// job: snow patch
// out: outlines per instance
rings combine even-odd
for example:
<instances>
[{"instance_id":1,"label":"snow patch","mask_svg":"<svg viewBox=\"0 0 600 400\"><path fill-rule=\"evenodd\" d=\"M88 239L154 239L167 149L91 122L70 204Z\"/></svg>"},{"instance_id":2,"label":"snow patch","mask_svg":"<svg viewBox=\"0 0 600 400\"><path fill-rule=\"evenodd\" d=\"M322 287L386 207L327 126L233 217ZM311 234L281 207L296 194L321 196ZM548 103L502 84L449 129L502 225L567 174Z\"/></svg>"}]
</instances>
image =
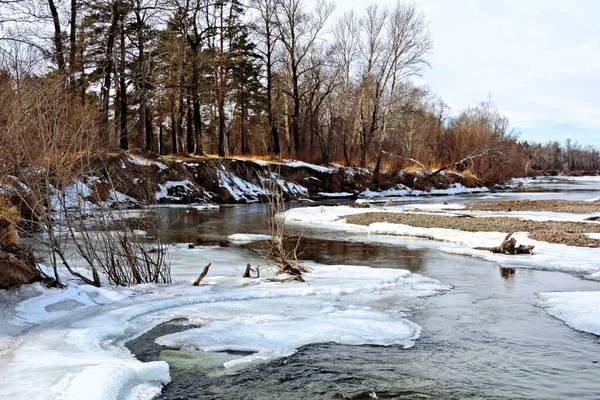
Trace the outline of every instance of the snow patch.
<instances>
[{"instance_id":1,"label":"snow patch","mask_svg":"<svg viewBox=\"0 0 600 400\"><path fill-rule=\"evenodd\" d=\"M143 166L156 166L161 170L169 169L168 168L168 166L163 163L147 159L132 155L128 155L128 160L131 164Z\"/></svg>"},{"instance_id":2,"label":"snow patch","mask_svg":"<svg viewBox=\"0 0 600 400\"><path fill-rule=\"evenodd\" d=\"M229 241L241 244L247 243L251 243L257 241L264 241L273 239L270 235L256 234L245 234L240 233L234 234L228 236Z\"/></svg>"},{"instance_id":3,"label":"snow patch","mask_svg":"<svg viewBox=\"0 0 600 400\"><path fill-rule=\"evenodd\" d=\"M318 172L327 173L332 173L334 169L330 168L321 166L304 162L302 161L289 161L285 163L286 166L296 168L308 168Z\"/></svg>"}]
</instances>

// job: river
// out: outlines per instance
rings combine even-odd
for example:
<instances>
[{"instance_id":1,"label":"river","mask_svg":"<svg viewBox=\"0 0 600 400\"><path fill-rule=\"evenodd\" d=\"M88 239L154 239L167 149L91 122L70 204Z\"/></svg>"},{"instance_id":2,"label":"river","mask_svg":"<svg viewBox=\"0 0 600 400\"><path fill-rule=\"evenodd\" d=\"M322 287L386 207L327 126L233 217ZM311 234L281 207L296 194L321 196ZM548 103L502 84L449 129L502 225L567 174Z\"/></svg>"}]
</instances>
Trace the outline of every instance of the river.
<instances>
[{"instance_id":1,"label":"river","mask_svg":"<svg viewBox=\"0 0 600 400\"><path fill-rule=\"evenodd\" d=\"M583 280L561 272L501 268L497 264L470 257L448 254L419 245L420 238L407 240L407 245L386 245L373 243L368 238L342 233L327 233L309 229L301 232L301 258L327 264L368 265L377 268L401 268L453 285L453 290L442 295L411 300L406 309L410 311L409 319L424 328L414 347L348 346L329 343L307 345L292 356L248 368L237 374L212 376L173 370L173 382L164 388L161 399L201 398L206 399L371 399L600 399L600 342L598 337L573 330L538 307L536 293L555 291L599 291L600 283ZM160 220L175 230L174 240L228 246L227 236L234 233L264 233L265 208L259 204L211 211L203 211L166 208L159 210ZM531 198L589 199L600 195L598 186L585 180L569 181L560 179L539 182L523 191L446 198L404 199L408 202L439 201L465 202Z\"/></svg>"}]
</instances>

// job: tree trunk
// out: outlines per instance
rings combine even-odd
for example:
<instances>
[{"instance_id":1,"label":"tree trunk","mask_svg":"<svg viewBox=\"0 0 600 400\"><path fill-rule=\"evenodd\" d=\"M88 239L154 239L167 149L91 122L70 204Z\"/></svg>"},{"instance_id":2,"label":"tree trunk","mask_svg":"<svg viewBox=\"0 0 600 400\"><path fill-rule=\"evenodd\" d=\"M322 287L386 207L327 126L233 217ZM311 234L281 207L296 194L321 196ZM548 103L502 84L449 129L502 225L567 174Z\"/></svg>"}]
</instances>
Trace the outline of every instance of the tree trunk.
<instances>
[{"instance_id":1,"label":"tree trunk","mask_svg":"<svg viewBox=\"0 0 600 400\"><path fill-rule=\"evenodd\" d=\"M193 55L192 86L193 110L193 117L195 137L195 155L204 155L203 144L202 121L201 122L200 104L198 91L199 81L198 49L198 46L192 46Z\"/></svg>"},{"instance_id":2,"label":"tree trunk","mask_svg":"<svg viewBox=\"0 0 600 400\"><path fill-rule=\"evenodd\" d=\"M128 114L127 89L125 77L125 38L124 19L124 15L121 15L120 40L120 57L121 57L119 65L119 82L120 126L120 132L119 141L121 150L128 150Z\"/></svg>"},{"instance_id":3,"label":"tree trunk","mask_svg":"<svg viewBox=\"0 0 600 400\"><path fill-rule=\"evenodd\" d=\"M138 60L140 72L138 77L139 81L140 97L139 113L140 127L139 131L140 139L143 140L144 146L144 150L149 151L151 148L151 136L147 129L147 108L145 72L145 48L143 39L139 40Z\"/></svg>"},{"instance_id":4,"label":"tree trunk","mask_svg":"<svg viewBox=\"0 0 600 400\"><path fill-rule=\"evenodd\" d=\"M183 137L184 105L184 98L185 76L185 71L184 66L186 63L185 51L183 42L181 45L181 55L179 77L179 92L178 103L177 128L177 134L178 150L183 153L185 149Z\"/></svg>"},{"instance_id":5,"label":"tree trunk","mask_svg":"<svg viewBox=\"0 0 600 400\"><path fill-rule=\"evenodd\" d=\"M267 70L267 96L268 118L272 143L272 150L275 154L279 155L281 153L279 135L277 127L274 120L273 110L272 91L272 71L271 58L270 41L270 37L268 37L267 42L267 60L266 64Z\"/></svg>"},{"instance_id":6,"label":"tree trunk","mask_svg":"<svg viewBox=\"0 0 600 400\"><path fill-rule=\"evenodd\" d=\"M241 110L240 111L241 136L241 138L242 146L241 151L243 155L245 155L249 154L249 148L247 135L246 130L246 111L245 102L246 101L242 100L240 106ZM243 86L242 89L243 91Z\"/></svg>"},{"instance_id":7,"label":"tree trunk","mask_svg":"<svg viewBox=\"0 0 600 400\"><path fill-rule=\"evenodd\" d=\"M159 126L159 138L158 149L159 155L163 155L163 126L162 121Z\"/></svg>"},{"instance_id":8,"label":"tree trunk","mask_svg":"<svg viewBox=\"0 0 600 400\"><path fill-rule=\"evenodd\" d=\"M194 154L194 141L193 120L193 116L191 103L189 95L186 100L186 150L188 154Z\"/></svg>"},{"instance_id":9,"label":"tree trunk","mask_svg":"<svg viewBox=\"0 0 600 400\"><path fill-rule=\"evenodd\" d=\"M171 133L172 149L171 149L173 154L177 154L178 147L177 146L177 133L176 122L175 107L175 103L172 97L171 102Z\"/></svg>"},{"instance_id":10,"label":"tree trunk","mask_svg":"<svg viewBox=\"0 0 600 400\"><path fill-rule=\"evenodd\" d=\"M218 106L219 132L219 146L218 153L220 157L225 157L229 155L228 133L226 131L225 102L226 81L225 74L224 43L224 19L223 8L224 6L221 2L220 7L220 36L219 59Z\"/></svg>"},{"instance_id":11,"label":"tree trunk","mask_svg":"<svg viewBox=\"0 0 600 400\"><path fill-rule=\"evenodd\" d=\"M75 62L77 51L77 10L78 6L77 4L77 0L71 0L70 20L69 50L69 71L70 87L73 92L77 91L76 90L75 67Z\"/></svg>"},{"instance_id":12,"label":"tree trunk","mask_svg":"<svg viewBox=\"0 0 600 400\"><path fill-rule=\"evenodd\" d=\"M109 101L111 81L112 81L111 77L114 65L113 62L113 51L119 17L118 8L118 2L115 0L112 7L112 11L111 24L109 28L107 39L104 65L103 70L104 78L101 90L101 112L100 135L101 144L102 143L109 145L110 141L109 132Z\"/></svg>"},{"instance_id":13,"label":"tree trunk","mask_svg":"<svg viewBox=\"0 0 600 400\"><path fill-rule=\"evenodd\" d=\"M300 151L301 146L300 139L300 127L299 123L300 113L300 99L298 83L297 65L292 64L292 68L293 98L294 106L292 118L292 132L294 144L294 150L296 155L298 155Z\"/></svg>"},{"instance_id":14,"label":"tree trunk","mask_svg":"<svg viewBox=\"0 0 600 400\"><path fill-rule=\"evenodd\" d=\"M54 27L53 41L55 49L54 56L59 72L64 80L66 73L66 69L63 43L62 34L58 12L54 2L54 0L48 0L48 4L51 14Z\"/></svg>"}]
</instances>

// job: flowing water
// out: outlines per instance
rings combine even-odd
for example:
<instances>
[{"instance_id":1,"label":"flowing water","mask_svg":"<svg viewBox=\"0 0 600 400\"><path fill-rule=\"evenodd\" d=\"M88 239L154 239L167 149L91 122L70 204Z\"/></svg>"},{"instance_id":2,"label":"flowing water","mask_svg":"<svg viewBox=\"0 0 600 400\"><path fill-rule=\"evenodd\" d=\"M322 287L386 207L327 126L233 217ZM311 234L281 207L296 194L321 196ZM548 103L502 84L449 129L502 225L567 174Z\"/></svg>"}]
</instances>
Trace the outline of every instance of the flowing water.
<instances>
[{"instance_id":1,"label":"flowing water","mask_svg":"<svg viewBox=\"0 0 600 400\"><path fill-rule=\"evenodd\" d=\"M413 313L408 318L424 328L414 348L366 346L345 346L328 343L305 346L292 356L249 368L237 374L216 376L173 370L174 381L164 389L161 398L168 399L321 399L406 399L521 399L600 399L600 341L598 337L573 330L538 307L536 292L600 290L600 284L557 272L501 268L494 263L412 246L374 244L355 236L306 230L301 235L302 258L328 264L368 265L374 267L407 269L453 286L453 290L441 296L412 300L407 309ZM264 233L265 209L258 204L211 211L160 209L159 214L163 223L169 223L176 232L174 240L201 243L227 245L226 236L233 233ZM499 193L443 199L455 202L489 200L492 195L498 199L539 198L588 199L600 195L597 186L585 181L576 183L559 181L540 186L534 192L516 193ZM434 198L420 201L441 201Z\"/></svg>"}]
</instances>

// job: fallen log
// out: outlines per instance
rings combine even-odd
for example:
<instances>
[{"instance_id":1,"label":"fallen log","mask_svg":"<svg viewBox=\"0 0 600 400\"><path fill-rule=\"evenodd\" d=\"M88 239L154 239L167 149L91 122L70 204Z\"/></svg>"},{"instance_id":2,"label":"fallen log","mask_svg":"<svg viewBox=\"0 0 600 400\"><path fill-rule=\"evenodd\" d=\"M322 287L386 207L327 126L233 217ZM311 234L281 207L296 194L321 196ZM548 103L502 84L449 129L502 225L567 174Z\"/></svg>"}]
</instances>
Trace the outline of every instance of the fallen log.
<instances>
[{"instance_id":1,"label":"fallen log","mask_svg":"<svg viewBox=\"0 0 600 400\"><path fill-rule=\"evenodd\" d=\"M209 263L209 264L205 266L203 271L199 276L192 284L194 286L199 286L199 284L204 278L207 274L211 265L211 263Z\"/></svg>"},{"instance_id":2,"label":"fallen log","mask_svg":"<svg viewBox=\"0 0 600 400\"><path fill-rule=\"evenodd\" d=\"M510 232L505 238L501 245L496 247L477 247L474 249L481 250L486 250L495 253L503 254L507 255L526 254L533 255L533 249L536 247L533 245L521 245L517 246L517 242L515 238L511 238L514 232Z\"/></svg>"}]
</instances>

